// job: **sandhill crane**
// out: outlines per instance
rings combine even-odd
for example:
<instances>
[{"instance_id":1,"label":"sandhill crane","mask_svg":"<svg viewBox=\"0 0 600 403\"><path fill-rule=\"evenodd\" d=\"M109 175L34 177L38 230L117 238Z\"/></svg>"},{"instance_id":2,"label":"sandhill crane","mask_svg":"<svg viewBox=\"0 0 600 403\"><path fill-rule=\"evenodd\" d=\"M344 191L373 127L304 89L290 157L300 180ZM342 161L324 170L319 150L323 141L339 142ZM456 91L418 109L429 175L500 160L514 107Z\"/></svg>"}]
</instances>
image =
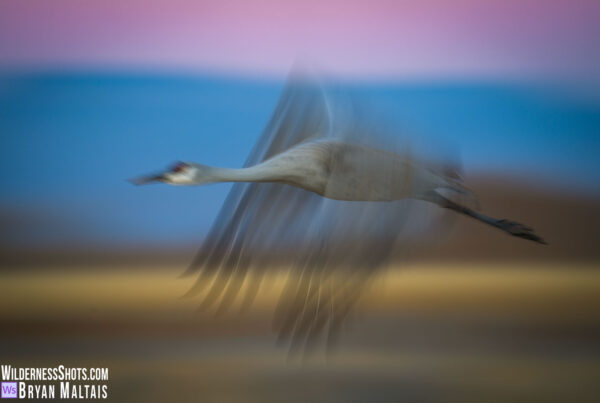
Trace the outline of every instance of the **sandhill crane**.
<instances>
[{"instance_id":1,"label":"sandhill crane","mask_svg":"<svg viewBox=\"0 0 600 403\"><path fill-rule=\"evenodd\" d=\"M462 183L455 171L428 163L382 139L378 130L367 126L325 94L321 87L308 80L292 77L285 88L272 117L242 169L217 168L191 162L181 162L164 172L135 179L136 184L160 182L175 185L196 185L220 182L235 183L188 273L201 272L190 295L209 287L202 306L209 306L219 300L221 309L227 307L235 298L247 278L248 283L244 305L250 303L258 291L263 274L267 269L284 265L296 270L295 277L286 284L274 322L281 339L291 339L292 346L308 345L321 334L327 334L330 342L371 274L394 256L401 230L411 215L424 214L408 200L424 201L462 214L502 230L511 235L540 243L545 242L529 228L513 221L492 218L477 211L463 201L474 201L474 196Z\"/></svg>"}]
</instances>

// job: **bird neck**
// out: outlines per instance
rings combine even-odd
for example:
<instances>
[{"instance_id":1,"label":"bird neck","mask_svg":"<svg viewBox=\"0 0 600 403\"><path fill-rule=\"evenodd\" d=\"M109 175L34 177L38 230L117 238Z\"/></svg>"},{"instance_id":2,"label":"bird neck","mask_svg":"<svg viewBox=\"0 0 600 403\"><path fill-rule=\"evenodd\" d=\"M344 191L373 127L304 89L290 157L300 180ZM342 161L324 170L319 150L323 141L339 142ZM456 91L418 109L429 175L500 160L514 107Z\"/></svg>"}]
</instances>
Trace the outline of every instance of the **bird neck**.
<instances>
[{"instance_id":1,"label":"bird neck","mask_svg":"<svg viewBox=\"0 0 600 403\"><path fill-rule=\"evenodd\" d=\"M277 180L273 172L260 166L255 166L239 169L235 169L215 167L210 167L209 171L209 175L211 179L211 182L269 182Z\"/></svg>"}]
</instances>

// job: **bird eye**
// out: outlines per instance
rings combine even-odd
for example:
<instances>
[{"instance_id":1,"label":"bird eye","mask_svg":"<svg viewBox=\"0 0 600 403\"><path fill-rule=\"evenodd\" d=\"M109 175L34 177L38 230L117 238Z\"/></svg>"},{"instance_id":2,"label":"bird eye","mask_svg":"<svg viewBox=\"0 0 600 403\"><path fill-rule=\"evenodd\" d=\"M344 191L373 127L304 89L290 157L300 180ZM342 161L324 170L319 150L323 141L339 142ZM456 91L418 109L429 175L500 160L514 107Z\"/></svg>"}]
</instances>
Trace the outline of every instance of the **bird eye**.
<instances>
[{"instance_id":1,"label":"bird eye","mask_svg":"<svg viewBox=\"0 0 600 403\"><path fill-rule=\"evenodd\" d=\"M187 166L185 163L178 163L172 167L172 172L177 173L184 171Z\"/></svg>"}]
</instances>

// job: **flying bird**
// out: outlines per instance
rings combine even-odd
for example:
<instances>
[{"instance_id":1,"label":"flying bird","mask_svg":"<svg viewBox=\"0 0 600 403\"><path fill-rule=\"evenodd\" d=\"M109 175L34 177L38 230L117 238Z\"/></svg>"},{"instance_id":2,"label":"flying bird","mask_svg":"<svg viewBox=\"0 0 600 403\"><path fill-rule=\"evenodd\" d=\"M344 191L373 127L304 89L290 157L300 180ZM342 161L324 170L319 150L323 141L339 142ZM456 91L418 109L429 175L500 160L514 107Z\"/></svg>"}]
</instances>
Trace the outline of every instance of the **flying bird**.
<instances>
[{"instance_id":1,"label":"flying bird","mask_svg":"<svg viewBox=\"0 0 600 403\"><path fill-rule=\"evenodd\" d=\"M174 185L198 185L221 182L235 182L187 274L198 273L198 279L188 294L205 293L202 307L207 308L216 304L219 311L227 308L244 288L241 306L248 306L259 291L264 274L271 269L290 268L290 274L275 314L274 325L281 341L289 341L292 347L308 348L322 335L330 345L336 338L347 315L374 273L401 254L403 244L422 227L433 225L437 217L431 206L465 215L514 236L539 243L545 243L531 228L513 221L493 218L477 211L476 197L464 185L456 168L433 163L402 146L372 120L364 119L354 105L329 94L315 80L292 74L285 87L272 117L251 152L243 168L237 169L214 167L192 162L179 162L166 171L133 179L135 184L162 183Z\"/></svg>"}]
</instances>

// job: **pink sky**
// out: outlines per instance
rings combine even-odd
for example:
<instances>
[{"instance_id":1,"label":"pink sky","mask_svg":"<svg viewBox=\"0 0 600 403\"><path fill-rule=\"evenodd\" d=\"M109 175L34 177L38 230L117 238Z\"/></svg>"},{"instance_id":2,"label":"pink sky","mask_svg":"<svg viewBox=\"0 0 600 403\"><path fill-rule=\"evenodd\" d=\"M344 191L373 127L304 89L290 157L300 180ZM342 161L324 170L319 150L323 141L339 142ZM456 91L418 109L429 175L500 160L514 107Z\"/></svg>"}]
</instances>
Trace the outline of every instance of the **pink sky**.
<instances>
[{"instance_id":1,"label":"pink sky","mask_svg":"<svg viewBox=\"0 0 600 403\"><path fill-rule=\"evenodd\" d=\"M284 74L296 59L305 60L331 71L367 78L444 77L450 76L555 77L600 81L600 0L371 0L367 1L335 0L276 1L272 0L195 1L177 0L27 0L0 2L0 69L89 68L121 68L235 72L255 74Z\"/></svg>"}]
</instances>

